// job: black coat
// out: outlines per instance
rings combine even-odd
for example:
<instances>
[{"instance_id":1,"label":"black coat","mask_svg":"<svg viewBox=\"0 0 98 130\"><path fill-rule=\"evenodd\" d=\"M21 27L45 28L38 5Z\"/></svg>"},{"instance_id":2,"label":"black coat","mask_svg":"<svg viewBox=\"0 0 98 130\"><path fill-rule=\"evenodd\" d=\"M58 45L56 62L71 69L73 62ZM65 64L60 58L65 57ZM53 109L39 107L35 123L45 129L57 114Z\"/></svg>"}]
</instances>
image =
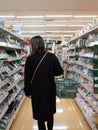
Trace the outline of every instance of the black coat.
<instances>
[{"instance_id":1,"label":"black coat","mask_svg":"<svg viewBox=\"0 0 98 130\"><path fill-rule=\"evenodd\" d=\"M56 111L56 87L54 79L54 76L58 76L62 74L63 74L63 69L62 69L58 60L56 56L53 54L49 52L48 53L42 62L39 68L38 69L34 79L31 85L30 86L30 81L34 72L35 69L40 60L44 54L45 53L41 53L30 56L27 58L25 68L25 84L24 89L26 96L30 96L31 95L32 106L33 110L33 118L37 120L47 121L49 115L52 114L54 114Z\"/></svg>"}]
</instances>

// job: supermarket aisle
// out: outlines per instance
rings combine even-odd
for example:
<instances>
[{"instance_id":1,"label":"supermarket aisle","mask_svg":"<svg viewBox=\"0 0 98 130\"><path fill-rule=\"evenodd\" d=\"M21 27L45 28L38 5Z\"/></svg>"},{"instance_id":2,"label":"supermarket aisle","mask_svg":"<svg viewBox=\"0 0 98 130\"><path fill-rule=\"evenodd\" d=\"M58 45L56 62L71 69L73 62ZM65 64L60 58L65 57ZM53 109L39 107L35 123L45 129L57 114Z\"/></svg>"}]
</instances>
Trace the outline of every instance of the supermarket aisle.
<instances>
[{"instance_id":1,"label":"supermarket aisle","mask_svg":"<svg viewBox=\"0 0 98 130\"><path fill-rule=\"evenodd\" d=\"M54 130L91 130L81 113L76 104L74 101L75 100L67 99L63 99L61 100L57 99L57 114L55 116L55 121ZM31 105L30 99L26 98L24 102L23 106L20 111L10 130L38 130L36 124L36 120L35 122L32 118Z\"/></svg>"}]
</instances>

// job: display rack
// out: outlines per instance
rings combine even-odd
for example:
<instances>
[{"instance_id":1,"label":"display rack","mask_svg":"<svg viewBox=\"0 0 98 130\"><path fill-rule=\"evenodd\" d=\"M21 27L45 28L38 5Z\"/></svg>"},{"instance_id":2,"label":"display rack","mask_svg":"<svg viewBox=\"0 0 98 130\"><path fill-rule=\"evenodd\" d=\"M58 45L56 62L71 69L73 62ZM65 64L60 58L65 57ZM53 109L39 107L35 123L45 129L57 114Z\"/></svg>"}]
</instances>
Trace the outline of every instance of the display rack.
<instances>
[{"instance_id":1,"label":"display rack","mask_svg":"<svg viewBox=\"0 0 98 130\"><path fill-rule=\"evenodd\" d=\"M26 41L22 38L16 35L1 27L0 28L0 130L9 130L12 124L12 123L16 117L19 110L25 98L23 88L23 72L24 66L23 68L24 61L24 59L22 63L22 59L27 56L26 55L24 51L25 47L25 45Z\"/></svg>"},{"instance_id":2,"label":"display rack","mask_svg":"<svg viewBox=\"0 0 98 130\"><path fill-rule=\"evenodd\" d=\"M76 100L77 104L80 108L83 113L83 114L90 126L91 126L92 130L97 130L96 125L96 117L98 113L98 26L96 26L82 34L73 38L67 43L68 45L68 60L69 66L68 70L69 72L68 77L69 77L73 78L79 82L80 82L80 87L78 91L79 95L79 96L76 97ZM85 106L84 104L83 106L83 101L81 106L81 98L85 101L85 105L87 103L90 107L88 108L87 106L86 112L83 111ZM90 108L96 113L91 112L89 117L86 113ZM91 119L89 120L90 117L94 117L94 118L93 122ZM95 114L95 116L92 115Z\"/></svg>"}]
</instances>

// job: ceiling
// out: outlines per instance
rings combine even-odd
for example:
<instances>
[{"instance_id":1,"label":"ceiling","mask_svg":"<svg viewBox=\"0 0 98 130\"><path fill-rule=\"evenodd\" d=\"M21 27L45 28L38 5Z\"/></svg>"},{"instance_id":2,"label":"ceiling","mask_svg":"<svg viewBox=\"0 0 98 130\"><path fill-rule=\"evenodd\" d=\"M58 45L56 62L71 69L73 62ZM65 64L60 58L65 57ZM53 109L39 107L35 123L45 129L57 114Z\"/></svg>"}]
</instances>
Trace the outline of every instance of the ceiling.
<instances>
[{"instance_id":1,"label":"ceiling","mask_svg":"<svg viewBox=\"0 0 98 130\"><path fill-rule=\"evenodd\" d=\"M97 15L98 17L98 0L93 0L95 1L89 0L15 0L0 0L0 17L2 14L3 18L2 16L3 19L4 15L12 15L12 18L5 18L6 24L15 25L19 26L21 29L21 35L25 37L31 36L29 37L31 37L35 35L42 35L45 39L49 40L50 39L56 39L61 40L59 39L65 38L68 40L73 34L79 30L83 29L84 25L91 24L93 23L93 14L94 16ZM20 18L17 16L30 16L30 18ZM86 15L86 17L79 17L77 17L81 15ZM36 18L33 16L41 16L41 18ZM90 15L92 15L92 17L87 17ZM52 16L50 18L50 15L54 15Z\"/></svg>"}]
</instances>

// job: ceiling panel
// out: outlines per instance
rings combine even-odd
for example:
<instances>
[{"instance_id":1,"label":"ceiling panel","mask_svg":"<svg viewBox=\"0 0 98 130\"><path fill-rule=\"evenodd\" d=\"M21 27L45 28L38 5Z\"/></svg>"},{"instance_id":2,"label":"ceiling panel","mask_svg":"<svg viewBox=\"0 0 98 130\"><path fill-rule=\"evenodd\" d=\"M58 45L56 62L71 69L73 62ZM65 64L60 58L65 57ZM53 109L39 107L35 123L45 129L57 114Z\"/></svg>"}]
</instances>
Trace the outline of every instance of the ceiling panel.
<instances>
[{"instance_id":1,"label":"ceiling panel","mask_svg":"<svg viewBox=\"0 0 98 130\"><path fill-rule=\"evenodd\" d=\"M43 34L47 35L47 31L49 31L48 34L56 34L62 35L66 34L62 31L76 31L80 30L85 26L76 26L72 27L71 25L79 25L77 24L83 25L92 24L93 22L93 17L84 17L78 18L74 16L77 15L97 15L98 17L98 0L93 0L95 1L89 0L0 0L0 15L13 15L16 17L12 18L6 18L6 24L15 25L20 26L18 25L23 25L19 28L21 28L21 31L45 31L45 33ZM35 15L43 15L43 18L17 18L17 16L21 16L22 15L28 15L26 16ZM56 15L54 14L61 15L72 15L72 17L50 17L46 17L46 15L52 15L50 14ZM44 27L26 27L24 26L28 24L29 25L44 25ZM35 33L27 32L29 33L25 33L25 35L32 35L42 34L40 33ZM67 34L73 34L76 32L67 32ZM50 25L64 25L62 26L51 26L47 26ZM54 31L56 32L51 32Z\"/></svg>"}]
</instances>

